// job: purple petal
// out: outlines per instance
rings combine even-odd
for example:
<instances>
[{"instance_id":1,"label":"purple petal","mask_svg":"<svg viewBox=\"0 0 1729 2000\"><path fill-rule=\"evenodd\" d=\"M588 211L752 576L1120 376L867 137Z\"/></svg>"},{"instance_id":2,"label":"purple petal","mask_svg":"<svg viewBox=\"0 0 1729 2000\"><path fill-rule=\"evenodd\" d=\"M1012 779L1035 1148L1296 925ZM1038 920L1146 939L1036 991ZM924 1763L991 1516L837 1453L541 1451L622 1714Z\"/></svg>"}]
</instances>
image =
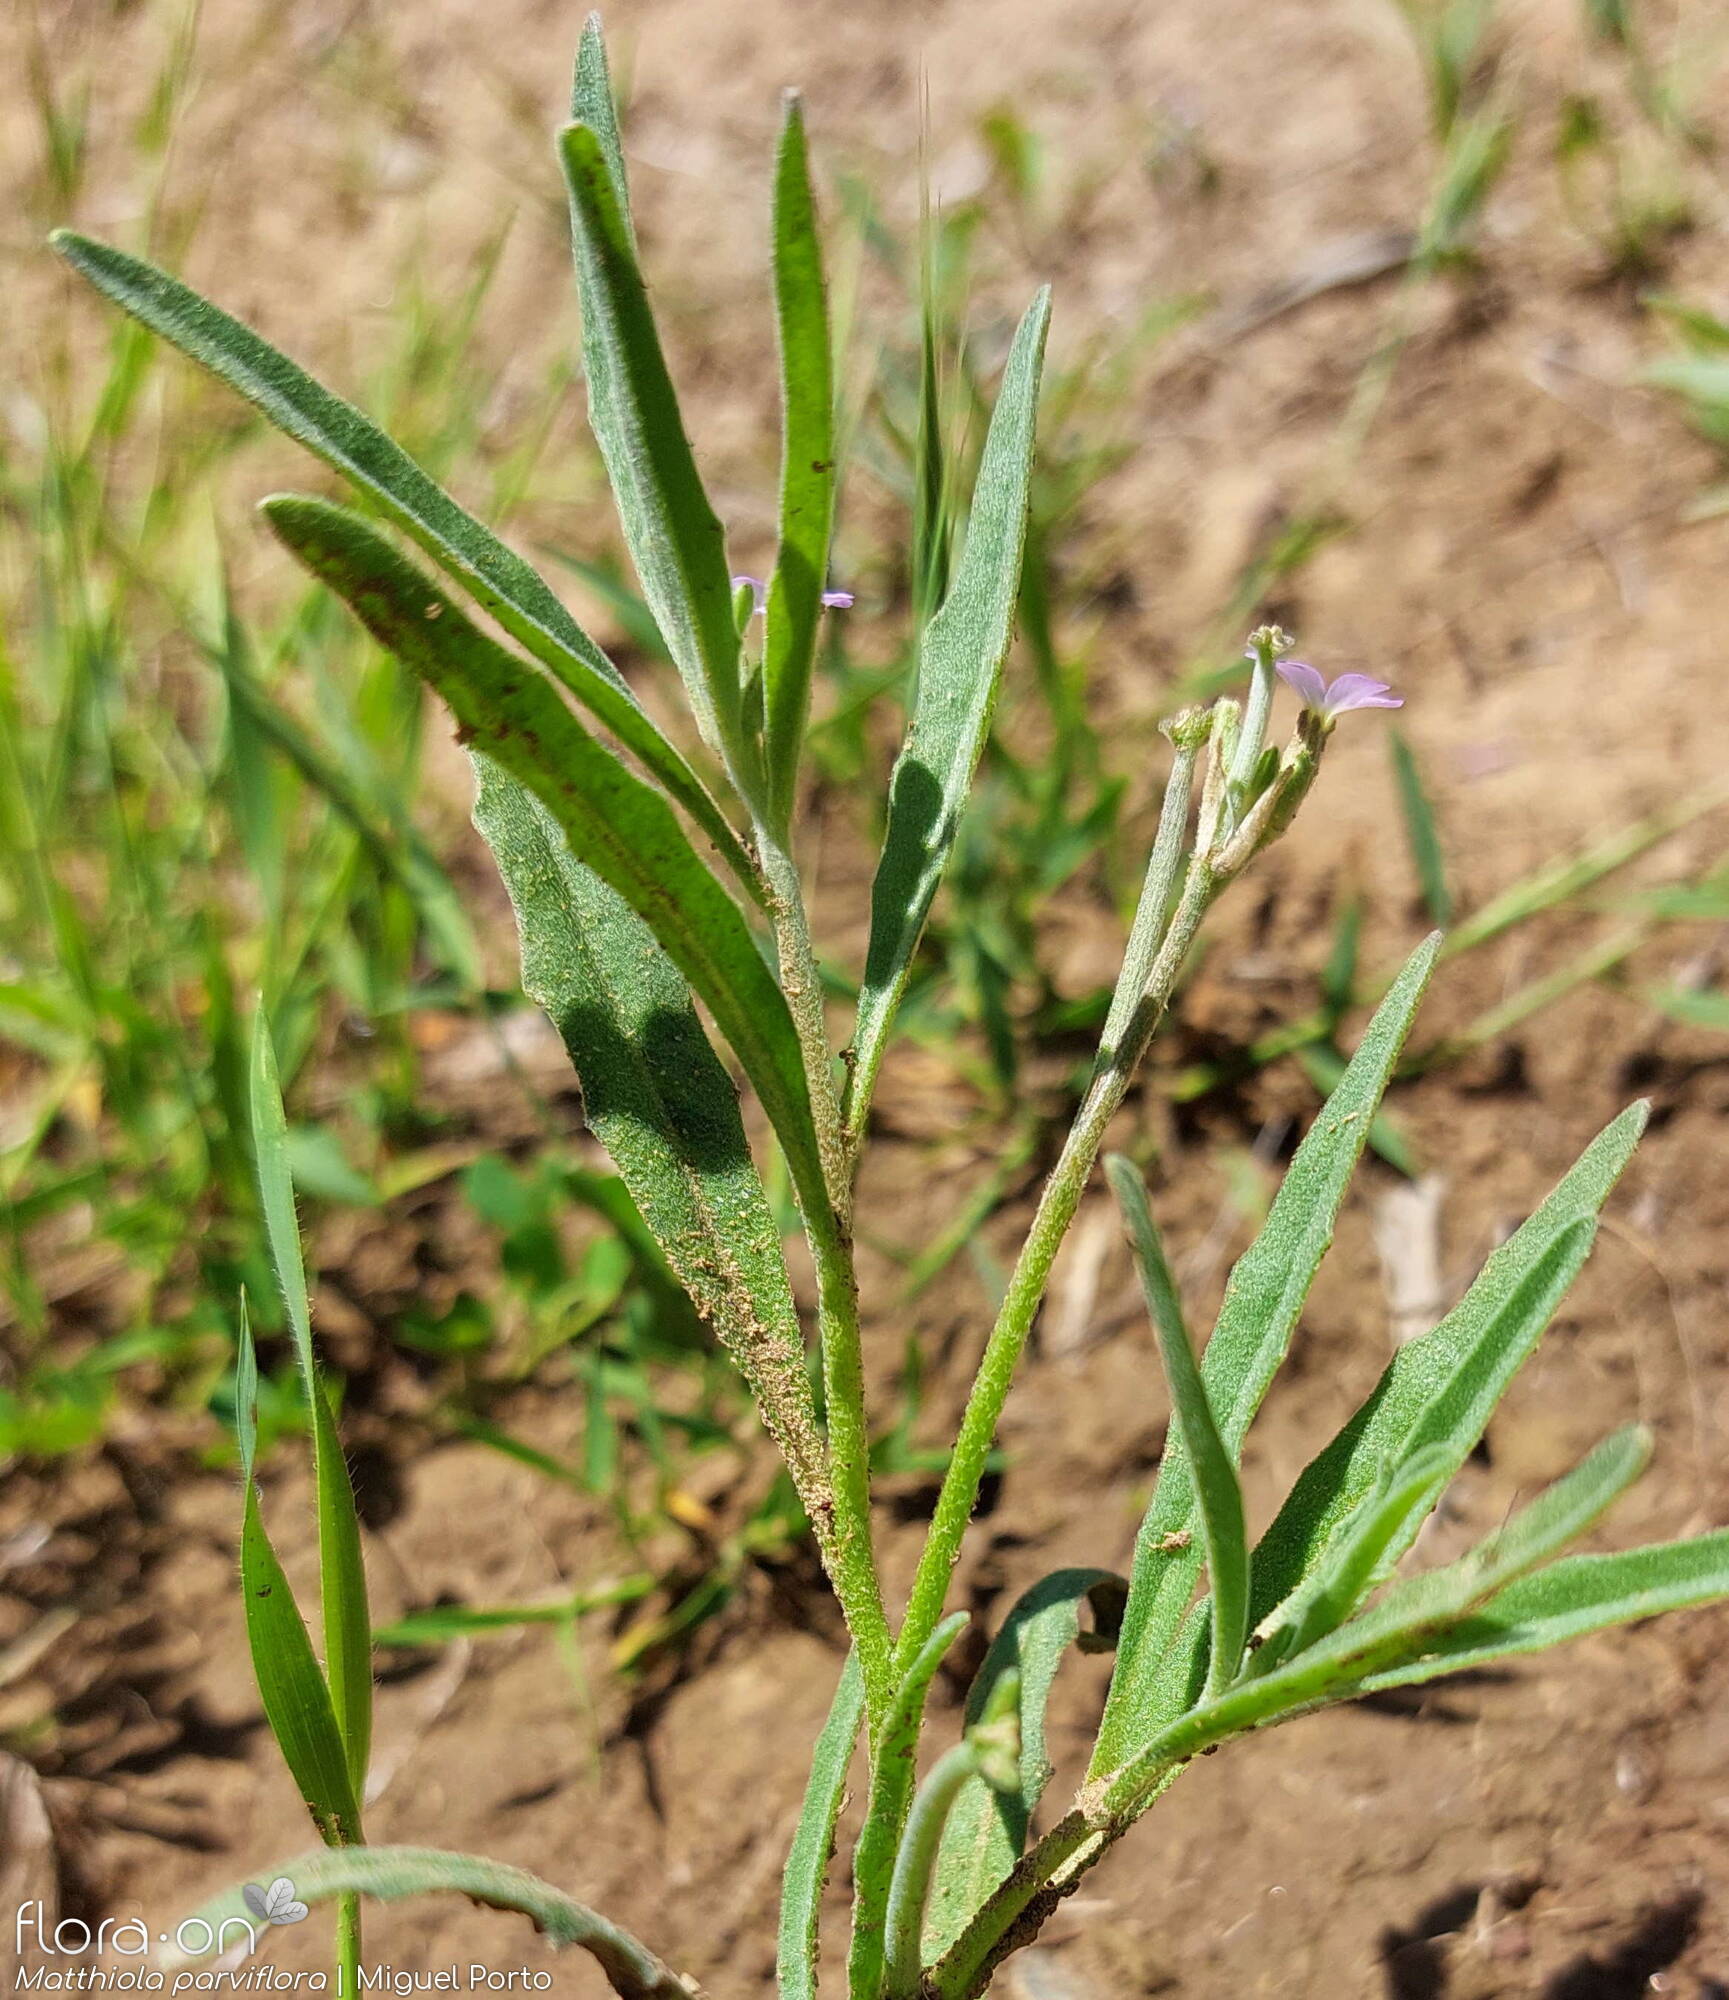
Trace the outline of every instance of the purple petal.
<instances>
[{"instance_id":1,"label":"purple petal","mask_svg":"<svg viewBox=\"0 0 1729 2000\"><path fill-rule=\"evenodd\" d=\"M821 594L820 602L823 608L834 609L844 609L853 607L854 598L852 593L843 591L829 591Z\"/></svg>"},{"instance_id":2,"label":"purple petal","mask_svg":"<svg viewBox=\"0 0 1729 2000\"><path fill-rule=\"evenodd\" d=\"M1307 706L1319 712L1327 712L1327 690L1323 677L1313 666L1300 661L1287 659L1277 662L1275 671L1299 696Z\"/></svg>"},{"instance_id":3,"label":"purple petal","mask_svg":"<svg viewBox=\"0 0 1729 2000\"><path fill-rule=\"evenodd\" d=\"M753 606L753 615L760 615L764 610L766 602L766 586L762 579L740 573L730 578L732 589L736 592L748 586L752 594Z\"/></svg>"},{"instance_id":4,"label":"purple petal","mask_svg":"<svg viewBox=\"0 0 1729 2000\"><path fill-rule=\"evenodd\" d=\"M1397 708L1403 705L1403 698L1393 693L1389 685L1368 675L1353 672L1340 675L1326 692L1324 707L1326 714L1335 715L1363 708Z\"/></svg>"}]
</instances>

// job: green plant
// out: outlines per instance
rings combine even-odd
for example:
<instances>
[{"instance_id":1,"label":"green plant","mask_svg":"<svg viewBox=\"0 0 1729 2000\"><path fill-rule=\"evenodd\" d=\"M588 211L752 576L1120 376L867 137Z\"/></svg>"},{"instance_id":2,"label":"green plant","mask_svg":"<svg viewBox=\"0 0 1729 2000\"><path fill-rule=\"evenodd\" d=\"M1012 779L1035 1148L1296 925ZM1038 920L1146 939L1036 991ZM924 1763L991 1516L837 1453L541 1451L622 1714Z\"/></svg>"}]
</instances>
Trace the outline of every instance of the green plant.
<instances>
[{"instance_id":1,"label":"green plant","mask_svg":"<svg viewBox=\"0 0 1729 2000\"><path fill-rule=\"evenodd\" d=\"M1649 303L1674 334L1676 351L1649 364L1644 378L1676 398L1693 428L1721 455L1729 456L1729 324L1706 308L1675 299L1659 297ZM1718 483L1699 496L1692 506L1697 516L1715 516L1729 508L1729 483Z\"/></svg>"},{"instance_id":2,"label":"green plant","mask_svg":"<svg viewBox=\"0 0 1729 2000\"><path fill-rule=\"evenodd\" d=\"M213 421L204 384L162 374L145 331L127 322L86 385L64 338L20 391L38 418L0 446L0 511L12 528L0 597L0 920L8 955L0 1027L17 1108L0 1155L6 1218L7 1392L0 1410L0 1455L62 1451L100 1432L128 1371L183 1405L227 1398L243 1286L278 1327L248 1155L243 991L253 983L268 991L289 1084L310 1064L345 1070L347 1116L291 1135L303 1190L329 1202L373 1208L426 1175L428 1119L415 1087L414 1012L483 1009L476 950L467 917L407 808L418 775L420 689L378 654L320 591L295 588L270 616L242 617L208 520L209 488L255 444L263 426ZM326 676L311 726L282 697L287 659L316 660ZM59 1312L69 1260L88 1310ZM175 457L185 482L144 476L163 454ZM438 379L455 405L471 402L454 367Z\"/></svg>"},{"instance_id":3,"label":"green plant","mask_svg":"<svg viewBox=\"0 0 1729 2000\"><path fill-rule=\"evenodd\" d=\"M1613 1555L1565 1554L1645 1465L1648 1438L1622 1430L1460 1561L1414 1576L1397 1568L1574 1278L1645 1118L1636 1105L1605 1130L1435 1330L1402 1348L1363 1407L1302 1472L1265 1535L1249 1548L1237 1471L1246 1432L1281 1363L1441 948L1431 937L1396 975L1293 1161L1197 1359L1139 1176L1120 1158L1105 1163L1140 1267L1177 1414L1129 1578L1059 1571L1017 1603L984 1660L960 1739L917 1776L928 1688L966 1618L944 1613L951 1574L1058 1248L1211 907L1294 820L1342 713L1398 700L1362 674L1326 684L1271 626L1252 634L1248 693L1176 715L1160 823L1091 1075L1014 1267L958 1426L909 1598L892 1621L872 1544L871 1453L852 1244L854 1182L875 1083L983 750L1017 609L1048 298L1034 299L1009 350L953 561L926 536L915 572L929 590L907 735L894 771L851 1042L831 1047L795 854L796 803L835 498L832 383L822 266L798 103L788 103L775 174L774 263L786 425L780 546L760 646L686 438L639 272L599 25L589 24L561 148L570 198L591 415L645 597L721 781L713 784L657 725L544 582L371 424L237 322L138 259L70 235L56 244L95 285L248 397L346 478L503 629L495 639L369 519L324 500L278 495L263 510L279 540L449 705L479 770L477 817L517 906L527 988L556 1021L583 1083L589 1116L665 1257L747 1382L810 1522L853 1640L786 1865L778 1972L783 1996L815 1992L818 1909L856 1740L866 1742L868 1790L852 1857L851 2000L968 2000L1198 1753L1295 1714L1729 1593L1729 1531ZM589 1949L622 1995L673 1995L690 1990L637 1943L535 1878L460 1854L364 1846L359 1808L368 1722L368 1621L354 1509L312 1352L268 1030L254 1034L251 1113L262 1204L313 1423L325 1655L321 1666L265 1537L252 1485L251 1347L240 1382L246 1611L266 1713L330 1851L282 1867L304 1900L336 1899L343 1991L359 1965L358 1898L451 1889L528 1914L555 1939ZM1070 1807L1034 1836L1045 1785L1044 1702L1068 1649L1115 1644L1116 1666L1086 1780ZM698 1002L751 1084L786 1165L818 1278L819 1401L766 1187ZM1267 741L1278 680L1303 703L1287 745ZM207 1913L214 1928L244 1907L237 1894Z\"/></svg>"}]
</instances>

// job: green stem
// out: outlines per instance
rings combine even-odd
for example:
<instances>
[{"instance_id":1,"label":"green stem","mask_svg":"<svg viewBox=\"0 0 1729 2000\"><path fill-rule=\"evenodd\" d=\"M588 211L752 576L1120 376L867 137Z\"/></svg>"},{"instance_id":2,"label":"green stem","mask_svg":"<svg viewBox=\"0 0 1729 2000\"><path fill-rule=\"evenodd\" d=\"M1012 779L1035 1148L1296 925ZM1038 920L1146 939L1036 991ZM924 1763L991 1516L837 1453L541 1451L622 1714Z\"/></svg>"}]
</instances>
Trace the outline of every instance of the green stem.
<instances>
[{"instance_id":1,"label":"green stem","mask_svg":"<svg viewBox=\"0 0 1729 2000\"><path fill-rule=\"evenodd\" d=\"M781 984L798 1034L825 1178L831 1203L844 1226L850 1219L851 1195L835 1076L835 1059L828 1041L821 979L809 931L802 886L790 852L761 819L757 821L756 844L768 894L768 908L776 946Z\"/></svg>"},{"instance_id":2,"label":"green stem","mask_svg":"<svg viewBox=\"0 0 1729 2000\"><path fill-rule=\"evenodd\" d=\"M1048 1831L986 1902L929 1977L927 1990L939 2000L971 2000L984 1991L998 1962L1007 1952L1009 1935L1019 1927L1036 1930L1041 1917L1028 1924L1026 1913L1041 1898L1055 1905L1059 1874L1066 1894L1067 1884L1100 1858L1114 1837L1092 1825L1081 1811L1074 1809Z\"/></svg>"},{"instance_id":3,"label":"green stem","mask_svg":"<svg viewBox=\"0 0 1729 2000\"><path fill-rule=\"evenodd\" d=\"M895 1864L914 1791L918 1750L931 1683L944 1657L966 1624L968 1614L957 1612L941 1623L896 1683L893 1701L870 1741L870 1779L864 1814L852 1857L853 1897L852 1932L846 1975L848 2000L880 2000L885 1968L887 1914Z\"/></svg>"},{"instance_id":4,"label":"green stem","mask_svg":"<svg viewBox=\"0 0 1729 2000\"><path fill-rule=\"evenodd\" d=\"M1417 1656L1439 1628L1396 1624L1372 1637L1349 1625L1262 1678L1235 1681L1156 1732L1120 1766L1085 1785L1074 1807L1022 1860L974 1918L928 1982L940 2000L972 2000L1012 1940L1024 1943L1059 1899L1156 1800L1185 1765L1227 1739L1360 1692L1364 1682L1398 1661Z\"/></svg>"},{"instance_id":5,"label":"green stem","mask_svg":"<svg viewBox=\"0 0 1729 2000\"><path fill-rule=\"evenodd\" d=\"M795 862L760 819L755 834L768 892L782 984L800 1043L828 1196L827 1213L804 1215L819 1286L818 1321L824 1375L832 1522L816 1524L829 1574L858 1652L872 1727L881 1721L893 1693L892 1648L872 1543L869 1485L869 1442L857 1290L850 1229L851 1192L820 981Z\"/></svg>"},{"instance_id":6,"label":"green stem","mask_svg":"<svg viewBox=\"0 0 1729 2000\"><path fill-rule=\"evenodd\" d=\"M346 1892L338 1898L336 1912L336 2000L356 2000L360 1992L361 1921L359 1895L355 1892Z\"/></svg>"},{"instance_id":7,"label":"green stem","mask_svg":"<svg viewBox=\"0 0 1729 2000\"><path fill-rule=\"evenodd\" d=\"M980 1752L965 1740L949 1748L933 1767L916 1792L893 1869L886 1920L886 2000L916 2000L920 1990L922 1940L929 1890L944 1828L959 1790L979 1770Z\"/></svg>"},{"instance_id":8,"label":"green stem","mask_svg":"<svg viewBox=\"0 0 1729 2000\"><path fill-rule=\"evenodd\" d=\"M1045 1187L975 1379L918 1566L896 1652L898 1665L911 1661L937 1624L1010 1386L1045 1292L1056 1255L1076 1211L1106 1131L1157 1028L1206 912L1221 885L1207 859L1193 859L1181 899L1153 963L1143 992L1116 1051L1101 1051L1101 1061Z\"/></svg>"},{"instance_id":9,"label":"green stem","mask_svg":"<svg viewBox=\"0 0 1729 2000\"><path fill-rule=\"evenodd\" d=\"M859 1656L873 1730L885 1714L894 1690L893 1650L872 1543L869 1484L869 1435L864 1410L863 1368L856 1280L847 1236L824 1237L811 1232L819 1282L819 1334L824 1370L830 1469L834 1515L827 1554L830 1575Z\"/></svg>"}]
</instances>

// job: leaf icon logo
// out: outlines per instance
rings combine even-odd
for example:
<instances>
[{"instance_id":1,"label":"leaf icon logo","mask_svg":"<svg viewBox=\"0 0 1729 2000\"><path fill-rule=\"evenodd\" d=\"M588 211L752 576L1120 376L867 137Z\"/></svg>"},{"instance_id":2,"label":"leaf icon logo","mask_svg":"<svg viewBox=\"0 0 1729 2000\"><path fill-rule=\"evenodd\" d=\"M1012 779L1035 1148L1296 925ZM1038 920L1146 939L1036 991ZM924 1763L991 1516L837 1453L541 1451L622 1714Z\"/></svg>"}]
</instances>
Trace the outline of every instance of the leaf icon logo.
<instances>
[{"instance_id":1,"label":"leaf icon logo","mask_svg":"<svg viewBox=\"0 0 1729 2000\"><path fill-rule=\"evenodd\" d=\"M275 1878L266 1889L252 1883L245 1884L241 1894L249 1911L260 1920L278 1926L292 1925L305 1919L308 1913L308 1905L296 1899L293 1882L286 1876Z\"/></svg>"}]
</instances>

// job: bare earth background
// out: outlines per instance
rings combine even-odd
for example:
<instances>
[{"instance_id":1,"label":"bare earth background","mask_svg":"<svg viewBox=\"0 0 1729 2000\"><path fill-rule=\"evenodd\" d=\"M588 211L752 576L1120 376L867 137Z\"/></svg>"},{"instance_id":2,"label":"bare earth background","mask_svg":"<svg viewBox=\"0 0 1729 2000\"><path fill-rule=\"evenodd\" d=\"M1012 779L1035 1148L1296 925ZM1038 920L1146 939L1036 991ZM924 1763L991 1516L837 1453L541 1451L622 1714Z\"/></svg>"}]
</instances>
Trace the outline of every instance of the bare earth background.
<instances>
[{"instance_id":1,"label":"bare earth background","mask_svg":"<svg viewBox=\"0 0 1729 2000\"><path fill-rule=\"evenodd\" d=\"M763 269L766 166L782 85L803 86L822 162L860 172L901 220L915 213L921 77L938 194L977 184L979 116L1011 100L1050 148L1065 226L996 245L980 320L1055 282L1055 355L1129 326L1153 299L1205 290L1222 312L1177 336L1119 413L1134 452L1089 499L1074 558L1093 577L1091 698L1139 814L1154 792L1160 695L1217 613L1243 560L1317 472L1387 308L1387 284L1340 289L1250 326L1270 286L1325 270L1342 242L1411 224L1430 176L1420 76L1395 10L1374 0L954 0L945 5L629 0L608 21L632 98L627 140L649 267L702 458L741 567L762 568L773 523L773 364ZM1600 65L1571 3L1508 6L1508 56L1530 115L1491 210L1479 274L1421 295L1414 339L1343 498L1356 530L1318 555L1275 607L1318 664L1381 671L1409 696L1403 721L1431 776L1467 905L1551 857L1718 779L1729 759L1724 683L1729 530L1683 519L1711 460L1634 376L1651 329L1562 216L1545 150L1558 104ZM1704 1613L1589 1641L1515 1669L1307 1721L1203 1763L1097 1875L1007 1984L1025 1995L1388 1996L1409 2000L1729 1994L1729 1614ZM574 321L551 147L579 17L538 0L421 0L407 7L209 0L169 186L203 211L184 273L337 383L359 390L407 247L458 272L512 208L518 216L484 315L500 433L524 422ZM835 1616L807 1574L759 1583L666 1683L627 1691L594 1664L585 1689L544 1634L484 1643L384 1687L379 1749L395 1775L368 1817L371 1837L473 1847L540 1871L631 1927L720 1997L769 1991L777 1863L841 1658ZM1649 1092L1657 1112L1590 1268L1455 1495L1444 1534L1479 1530L1628 1415L1655 1426L1658 1464L1612 1527L1630 1541L1729 1519L1729 1067L1722 1044L1595 985L1463 1065L1400 1091L1398 1116L1441 1178L1447 1297L1627 1097ZM234 1592L231 1477L153 1480L143 1450L128 1481L108 1456L74 1473L15 1475L0 1503L0 1534L47 1517L53 1540L7 1587L78 1612L60 1693L105 1755L50 1780L73 1908L162 1918L306 1845L305 1817L257 1717ZM1003 1434L1009 1465L956 1586L982 1624L1057 1563L1125 1561L1167 1413L1116 1233L1089 1203ZM1165 1066L1310 1005L1332 886L1348 874L1367 895L1367 962L1386 965L1419 934L1376 717L1341 731L1315 806L1222 921ZM520 1599L613 1559L592 1505L470 1446L394 1465L370 1553L381 1609L451 1595ZM1390 1315L1370 1224L1395 1177L1368 1163L1248 1462L1262 1512L1385 1361ZM1242 1240L1217 1158L1313 1104L1302 1080L1278 1069L1179 1118L1154 1088L1125 1113L1161 1137L1160 1214L1203 1308ZM860 1206L867 1234L922 1242L990 1164L930 1057L893 1057ZM78 226L127 241L142 202L121 142L166 29L156 12L76 4L45 16L56 59L89 73L99 131ZM866 1256L873 1355L886 1372L912 1329L933 1357L932 1435L986 1327L980 1283L959 1265L904 1320L888 1311L895 1272ZM405 1968L544 1960L517 1920L427 1902L370 1918L367 1953ZM1521 935L1441 974L1424 1032L1462 1023L1536 970ZM819 851L826 945L857 957L870 857L840 815ZM31 243L7 237L13 334L46 312L102 318ZM1080 896L1048 916L1078 991L1104 975L1114 916ZM1724 304L1721 186L1663 279ZM277 477L225 495L244 591L279 563L240 510L299 467L285 446ZM599 502L572 395L570 469L548 516L575 543ZM1066 1678L1053 1740L1078 1760L1103 1686L1095 1662ZM1696 875L1722 843L1716 814L1654 856L1642 880ZM463 764L450 753L428 812L441 845L467 843ZM270 1482L292 1565L302 1488L286 1461ZM0 161L22 175L34 129L7 112ZM1029 1210L1032 1172L990 1234L1007 1251ZM894 1513L883 1534L903 1578L920 1528ZM495 888L481 888L501 980L510 944ZM571 2000L602 1990L586 1962L554 1968ZM1168 163L1185 144L1205 157L1210 193ZM281 1963L316 1964L318 1939L284 1933ZM556 1440L559 1411L529 1407L520 1428ZM943 1682L935 1721L952 1723L962 1683Z\"/></svg>"}]
</instances>

